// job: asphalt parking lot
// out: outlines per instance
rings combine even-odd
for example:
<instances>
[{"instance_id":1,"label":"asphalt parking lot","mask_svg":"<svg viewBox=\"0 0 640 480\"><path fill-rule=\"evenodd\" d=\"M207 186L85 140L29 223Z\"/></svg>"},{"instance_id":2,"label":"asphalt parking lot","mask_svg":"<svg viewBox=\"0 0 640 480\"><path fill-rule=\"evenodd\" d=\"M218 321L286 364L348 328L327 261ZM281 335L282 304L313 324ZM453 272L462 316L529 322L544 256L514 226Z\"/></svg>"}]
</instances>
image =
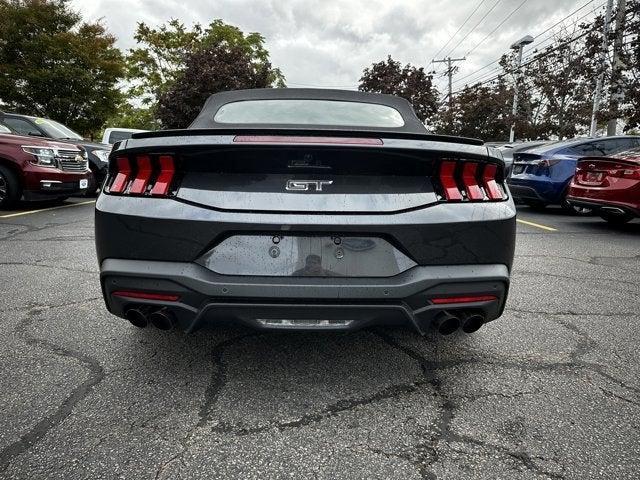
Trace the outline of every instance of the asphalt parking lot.
<instances>
[{"instance_id":1,"label":"asphalt parking lot","mask_svg":"<svg viewBox=\"0 0 640 480\"><path fill-rule=\"evenodd\" d=\"M553 210L542 214L520 208L516 256L510 296L504 316L472 335L420 337L406 330L378 329L344 334L258 333L248 330L200 331L192 335L135 328L106 312L100 294L93 239L93 205L84 199L46 210L0 212L0 477L16 479L78 479L257 478L542 479L637 478L640 467L640 221L614 228L595 217L570 217Z\"/></svg>"}]
</instances>

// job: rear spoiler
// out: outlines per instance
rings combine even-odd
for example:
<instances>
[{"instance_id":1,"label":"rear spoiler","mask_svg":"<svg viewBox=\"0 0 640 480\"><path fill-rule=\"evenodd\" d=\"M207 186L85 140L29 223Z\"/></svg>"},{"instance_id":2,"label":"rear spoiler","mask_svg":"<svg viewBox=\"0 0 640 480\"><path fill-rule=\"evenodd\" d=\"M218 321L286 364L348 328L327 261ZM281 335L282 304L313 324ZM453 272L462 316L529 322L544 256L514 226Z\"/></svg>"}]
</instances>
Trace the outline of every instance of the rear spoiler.
<instances>
[{"instance_id":1,"label":"rear spoiler","mask_svg":"<svg viewBox=\"0 0 640 480\"><path fill-rule=\"evenodd\" d=\"M433 134L417 134L387 130L355 130L333 129L261 128L244 128L216 129L185 129L163 130L133 134L132 139L159 138L181 136L224 135L275 135L279 136L288 135L320 136L347 137L386 138L418 140L481 146L485 144L482 140L464 137Z\"/></svg>"}]
</instances>

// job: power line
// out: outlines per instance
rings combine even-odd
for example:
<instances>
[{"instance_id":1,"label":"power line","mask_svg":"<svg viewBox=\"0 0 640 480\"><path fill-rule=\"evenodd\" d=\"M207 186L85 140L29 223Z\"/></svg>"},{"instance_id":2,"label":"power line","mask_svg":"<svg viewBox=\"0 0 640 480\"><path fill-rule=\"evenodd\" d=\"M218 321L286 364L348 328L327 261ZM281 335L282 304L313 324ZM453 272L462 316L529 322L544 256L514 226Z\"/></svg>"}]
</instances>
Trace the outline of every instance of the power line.
<instances>
[{"instance_id":1,"label":"power line","mask_svg":"<svg viewBox=\"0 0 640 480\"><path fill-rule=\"evenodd\" d=\"M473 48L466 53L465 56L469 55L474 51L501 27L507 21L525 4L527 0L523 0L520 4L505 17L496 27L479 42L475 44Z\"/></svg>"},{"instance_id":2,"label":"power line","mask_svg":"<svg viewBox=\"0 0 640 480\"><path fill-rule=\"evenodd\" d=\"M538 38L564 22L565 21L595 1L596 0L591 0L562 19L550 27L536 35L534 38ZM463 76L454 81L454 84L459 83L469 78L499 62L502 57L500 57L492 61L478 69ZM546 42L554 37L555 33L553 33L543 39L530 49L527 53L538 49ZM575 20L571 25L576 25L581 20L590 15L595 11L604 6L606 2L603 2L594 8L594 10L589 12ZM497 66L480 76L477 80L480 80L489 74L500 69L501 67Z\"/></svg>"},{"instance_id":3,"label":"power line","mask_svg":"<svg viewBox=\"0 0 640 480\"><path fill-rule=\"evenodd\" d=\"M440 48L437 53L432 56L432 60L436 58L450 43L453 39L458 34L471 18L484 3L487 0L481 0L479 3L458 29L449 39L444 46Z\"/></svg>"},{"instance_id":4,"label":"power line","mask_svg":"<svg viewBox=\"0 0 640 480\"><path fill-rule=\"evenodd\" d=\"M451 49L449 51L444 57L449 57L470 35L487 17L497 6L502 0L497 0L493 5L484 15L458 43Z\"/></svg>"},{"instance_id":5,"label":"power line","mask_svg":"<svg viewBox=\"0 0 640 480\"><path fill-rule=\"evenodd\" d=\"M536 56L531 60L522 64L521 67L525 67L542 59L554 52L588 35L588 34L592 32L588 30L570 40L563 42L557 46L543 53ZM502 73L486 80L479 82L474 83L474 86L477 86L492 82L507 75L507 73ZM462 90L458 90L453 94L459 93Z\"/></svg>"}]
</instances>

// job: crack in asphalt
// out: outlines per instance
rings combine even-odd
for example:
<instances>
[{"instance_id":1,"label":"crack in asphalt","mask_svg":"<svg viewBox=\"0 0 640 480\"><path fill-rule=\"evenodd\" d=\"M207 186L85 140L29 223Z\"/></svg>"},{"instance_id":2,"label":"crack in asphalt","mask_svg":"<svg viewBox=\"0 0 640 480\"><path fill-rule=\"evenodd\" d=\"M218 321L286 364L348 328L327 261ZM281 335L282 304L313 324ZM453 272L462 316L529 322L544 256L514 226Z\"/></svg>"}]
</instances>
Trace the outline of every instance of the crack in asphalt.
<instances>
[{"instance_id":1,"label":"crack in asphalt","mask_svg":"<svg viewBox=\"0 0 640 480\"><path fill-rule=\"evenodd\" d=\"M532 472L548 476L553 479L563 479L564 476L546 470L537 465L526 451L515 451L506 447L482 441L471 436L457 433L452 430L452 423L455 417L455 412L458 406L452 398L442 390L442 382L436 372L442 369L442 362L435 362L427 359L421 354L412 348L402 344L389 335L376 330L375 333L388 345L404 353L419 364L428 383L433 387L436 397L440 399L441 415L430 432L429 440L417 444L417 457L416 462L422 478L432 480L437 479L437 475L430 469L440 458L439 448L441 443L448 443L457 442L465 444L471 444L495 450L517 460L526 468ZM430 455L425 455L426 451Z\"/></svg>"},{"instance_id":2,"label":"crack in asphalt","mask_svg":"<svg viewBox=\"0 0 640 480\"><path fill-rule=\"evenodd\" d=\"M72 412L75 406L89 395L95 386L99 384L105 377L104 369L98 361L87 354L66 348L48 340L39 339L30 335L27 330L36 320L38 315L47 309L33 309L19 324L13 331L24 340L26 344L42 348L55 355L75 360L88 369L89 375L86 380L74 388L53 413L43 418L27 432L16 441L0 450L0 472L4 472L15 458L26 452L42 439L46 434L64 421Z\"/></svg>"}]
</instances>

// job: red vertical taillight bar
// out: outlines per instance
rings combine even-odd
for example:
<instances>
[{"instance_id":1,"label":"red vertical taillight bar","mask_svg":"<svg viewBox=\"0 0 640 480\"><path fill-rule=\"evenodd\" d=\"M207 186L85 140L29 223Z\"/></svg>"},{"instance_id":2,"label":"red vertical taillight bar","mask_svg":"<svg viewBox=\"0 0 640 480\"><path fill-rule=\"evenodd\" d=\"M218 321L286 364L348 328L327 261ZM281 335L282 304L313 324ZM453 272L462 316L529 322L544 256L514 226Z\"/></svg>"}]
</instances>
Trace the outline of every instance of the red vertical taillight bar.
<instances>
[{"instance_id":1,"label":"red vertical taillight bar","mask_svg":"<svg viewBox=\"0 0 640 480\"><path fill-rule=\"evenodd\" d=\"M169 193L171 183L175 173L175 166L173 157L169 155L161 155L159 158L160 171L155 183L150 193L155 196L163 196Z\"/></svg>"},{"instance_id":2,"label":"red vertical taillight bar","mask_svg":"<svg viewBox=\"0 0 640 480\"><path fill-rule=\"evenodd\" d=\"M484 169L482 178L485 189L490 200L499 200L503 199L503 193L498 185L496 180L497 166L493 164L487 164Z\"/></svg>"},{"instance_id":3,"label":"red vertical taillight bar","mask_svg":"<svg viewBox=\"0 0 640 480\"><path fill-rule=\"evenodd\" d=\"M456 162L452 161L443 161L440 166L439 180L443 188L446 200L451 201L462 200L462 196L455 179Z\"/></svg>"},{"instance_id":4,"label":"red vertical taillight bar","mask_svg":"<svg viewBox=\"0 0 640 480\"><path fill-rule=\"evenodd\" d=\"M134 180L130 188L130 193L135 194L144 194L152 174L151 158L146 155L138 155L136 159L137 161L137 172Z\"/></svg>"},{"instance_id":5,"label":"red vertical taillight bar","mask_svg":"<svg viewBox=\"0 0 640 480\"><path fill-rule=\"evenodd\" d=\"M116 176L109 190L110 192L115 193L122 193L125 189L131 173L131 168L128 157L119 157L116 159L116 163L117 171Z\"/></svg>"},{"instance_id":6,"label":"red vertical taillight bar","mask_svg":"<svg viewBox=\"0 0 640 480\"><path fill-rule=\"evenodd\" d=\"M463 168L462 179L468 199L473 200L484 200L484 194L482 190L478 184L477 175L478 163L474 162L465 162Z\"/></svg>"}]
</instances>

